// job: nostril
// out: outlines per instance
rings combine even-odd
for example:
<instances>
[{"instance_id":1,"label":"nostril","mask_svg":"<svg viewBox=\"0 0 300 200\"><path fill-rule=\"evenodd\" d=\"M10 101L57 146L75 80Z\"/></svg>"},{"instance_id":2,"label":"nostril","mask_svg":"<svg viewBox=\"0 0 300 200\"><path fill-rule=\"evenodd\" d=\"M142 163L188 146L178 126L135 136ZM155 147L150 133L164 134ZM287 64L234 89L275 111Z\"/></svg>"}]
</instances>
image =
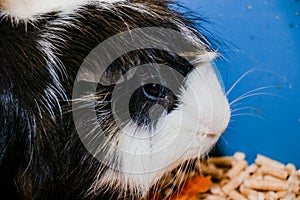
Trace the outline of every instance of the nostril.
<instances>
[{"instance_id":1,"label":"nostril","mask_svg":"<svg viewBox=\"0 0 300 200\"><path fill-rule=\"evenodd\" d=\"M218 135L219 134L209 133L211 134L207 134L207 137L211 139L213 139L217 137Z\"/></svg>"}]
</instances>

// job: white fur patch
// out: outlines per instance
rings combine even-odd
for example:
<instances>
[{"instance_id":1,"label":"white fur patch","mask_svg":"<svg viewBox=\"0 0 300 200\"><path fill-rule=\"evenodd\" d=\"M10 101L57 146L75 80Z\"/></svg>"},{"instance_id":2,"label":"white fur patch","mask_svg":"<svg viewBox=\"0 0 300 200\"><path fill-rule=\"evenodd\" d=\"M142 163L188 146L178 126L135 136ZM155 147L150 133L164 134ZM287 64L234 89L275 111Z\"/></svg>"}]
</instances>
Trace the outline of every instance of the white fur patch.
<instances>
[{"instance_id":1,"label":"white fur patch","mask_svg":"<svg viewBox=\"0 0 300 200\"><path fill-rule=\"evenodd\" d=\"M74 10L81 5L88 4L86 3L93 2L90 0L2 0L0 5L5 15L8 15L13 17L18 20L34 20L34 16L38 15L55 11L68 12ZM94 1L110 3L121 1L125 1L123 0L94 0Z\"/></svg>"}]
</instances>

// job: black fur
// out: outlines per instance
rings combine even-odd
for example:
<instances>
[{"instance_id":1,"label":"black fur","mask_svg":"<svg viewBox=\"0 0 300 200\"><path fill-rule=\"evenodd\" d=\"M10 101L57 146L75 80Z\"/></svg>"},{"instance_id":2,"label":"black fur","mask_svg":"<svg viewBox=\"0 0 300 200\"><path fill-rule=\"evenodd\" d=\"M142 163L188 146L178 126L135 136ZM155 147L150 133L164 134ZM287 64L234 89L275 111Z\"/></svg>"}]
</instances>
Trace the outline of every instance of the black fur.
<instances>
[{"instance_id":1,"label":"black fur","mask_svg":"<svg viewBox=\"0 0 300 200\"><path fill-rule=\"evenodd\" d=\"M132 28L151 27L161 27L179 30L179 25L188 27L201 38L200 34L195 32L193 23L182 15L169 9L167 1L134 1L123 3L115 3L111 9L106 9L96 2L83 6L73 14L62 15L59 11L38 16L37 21L30 23L25 23L21 21L17 24L11 23L10 17L2 17L0 23L0 166L0 189L1 199L116 199L122 193L115 188L103 188L91 194L89 189L96 178L96 174L102 165L88 153L79 140L73 122L69 100L72 98L72 89L77 72L85 57L100 43L109 37ZM112 64L109 73L113 74L117 70L130 68L129 63L139 64L154 61L169 64L185 75L190 71L191 67L188 63L172 53L155 50L145 50L125 55ZM55 56L62 63L50 61L40 45L39 40L45 40L55 48ZM138 12L132 8L123 6L125 4L140 8L141 4L153 14ZM110 124L111 115L103 121L103 130L108 122ZM109 88L101 87L102 92L109 93ZM48 68L51 63L54 69ZM134 199L138 197L130 196Z\"/></svg>"}]
</instances>

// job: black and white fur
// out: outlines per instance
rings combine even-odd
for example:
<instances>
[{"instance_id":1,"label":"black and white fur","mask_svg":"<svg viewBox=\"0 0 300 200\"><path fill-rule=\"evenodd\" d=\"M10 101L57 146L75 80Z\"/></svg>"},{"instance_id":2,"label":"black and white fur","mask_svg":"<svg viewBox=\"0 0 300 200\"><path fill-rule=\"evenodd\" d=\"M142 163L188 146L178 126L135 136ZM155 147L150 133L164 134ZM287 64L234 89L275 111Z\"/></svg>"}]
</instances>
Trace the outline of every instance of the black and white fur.
<instances>
[{"instance_id":1,"label":"black and white fur","mask_svg":"<svg viewBox=\"0 0 300 200\"><path fill-rule=\"evenodd\" d=\"M213 67L210 62L217 54L209 45L207 38L196 30L192 21L169 7L172 2L165 0L105 0L101 1L75 0L71 1L53 0L1 0L0 39L0 195L9 199L111 199L124 198L139 199L169 170L190 159L199 158L210 150L227 127L230 116L230 108ZM137 123L126 126L124 130L118 130L111 114L109 96L112 91L111 87L99 86L97 92L99 103L98 121L105 133L113 135L111 140L116 142L116 149L112 150L117 158L122 161L120 167L127 173L112 169L97 160L85 149L76 132L71 111L72 91L76 75L83 60L99 43L116 34L135 28L158 27L169 28L180 32L187 39L187 43L197 44L204 51L195 53L193 67L179 56L168 52L149 49L136 51L123 56L115 62L108 72L112 74L126 71L134 66L154 61L172 66L186 77L177 99L159 121L163 126L154 130L147 129L147 124L137 116ZM140 152L150 152L154 149L163 148L175 135L179 131L185 137L180 137L173 149L158 156L149 158L146 169L161 167L161 170L150 173L139 174L129 173L141 168L141 161L126 157L119 149ZM141 141L128 138L124 131L146 136L151 132L158 135L155 141ZM164 169L164 161L177 160L170 166ZM190 149L179 148L188 144ZM137 97L135 104L141 103Z\"/></svg>"}]
</instances>

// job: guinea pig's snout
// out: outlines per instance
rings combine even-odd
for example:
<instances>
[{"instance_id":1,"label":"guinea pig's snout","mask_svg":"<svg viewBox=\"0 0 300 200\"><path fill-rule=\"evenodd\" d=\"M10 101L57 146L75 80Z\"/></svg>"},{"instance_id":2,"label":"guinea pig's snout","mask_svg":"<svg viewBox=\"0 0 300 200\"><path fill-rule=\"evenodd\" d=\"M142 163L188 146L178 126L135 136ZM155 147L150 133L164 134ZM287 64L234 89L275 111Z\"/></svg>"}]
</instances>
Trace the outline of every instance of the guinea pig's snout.
<instances>
[{"instance_id":1,"label":"guinea pig's snout","mask_svg":"<svg viewBox=\"0 0 300 200\"><path fill-rule=\"evenodd\" d=\"M210 127L203 130L202 131L203 134L206 138L211 139L215 139L217 140L226 130L228 126L230 119L230 111L224 113L223 119L221 122L221 120L216 118L214 122L208 126L206 127Z\"/></svg>"},{"instance_id":2,"label":"guinea pig's snout","mask_svg":"<svg viewBox=\"0 0 300 200\"><path fill-rule=\"evenodd\" d=\"M216 105L215 109L210 108L207 110L203 112L198 112L204 114L202 115L207 114L206 118L200 115L202 114L199 114L198 118L196 120L198 125L197 126L197 135L201 137L202 138L206 138L216 140L225 132L229 124L231 115L231 111L228 102L225 97L222 97L223 101L218 102L217 107ZM213 112L209 112L209 110L213 110Z\"/></svg>"},{"instance_id":3,"label":"guinea pig's snout","mask_svg":"<svg viewBox=\"0 0 300 200\"><path fill-rule=\"evenodd\" d=\"M225 130L226 129L221 130L221 131L209 129L203 129L205 130L201 129L203 130L199 130L197 133L198 136L203 137L210 139L215 139L217 140L222 134Z\"/></svg>"},{"instance_id":4,"label":"guinea pig's snout","mask_svg":"<svg viewBox=\"0 0 300 200\"><path fill-rule=\"evenodd\" d=\"M217 139L224 133L227 128L228 125L225 125L227 126L223 126L225 127L217 131L213 131L207 132L205 134L207 138L212 139Z\"/></svg>"}]
</instances>

